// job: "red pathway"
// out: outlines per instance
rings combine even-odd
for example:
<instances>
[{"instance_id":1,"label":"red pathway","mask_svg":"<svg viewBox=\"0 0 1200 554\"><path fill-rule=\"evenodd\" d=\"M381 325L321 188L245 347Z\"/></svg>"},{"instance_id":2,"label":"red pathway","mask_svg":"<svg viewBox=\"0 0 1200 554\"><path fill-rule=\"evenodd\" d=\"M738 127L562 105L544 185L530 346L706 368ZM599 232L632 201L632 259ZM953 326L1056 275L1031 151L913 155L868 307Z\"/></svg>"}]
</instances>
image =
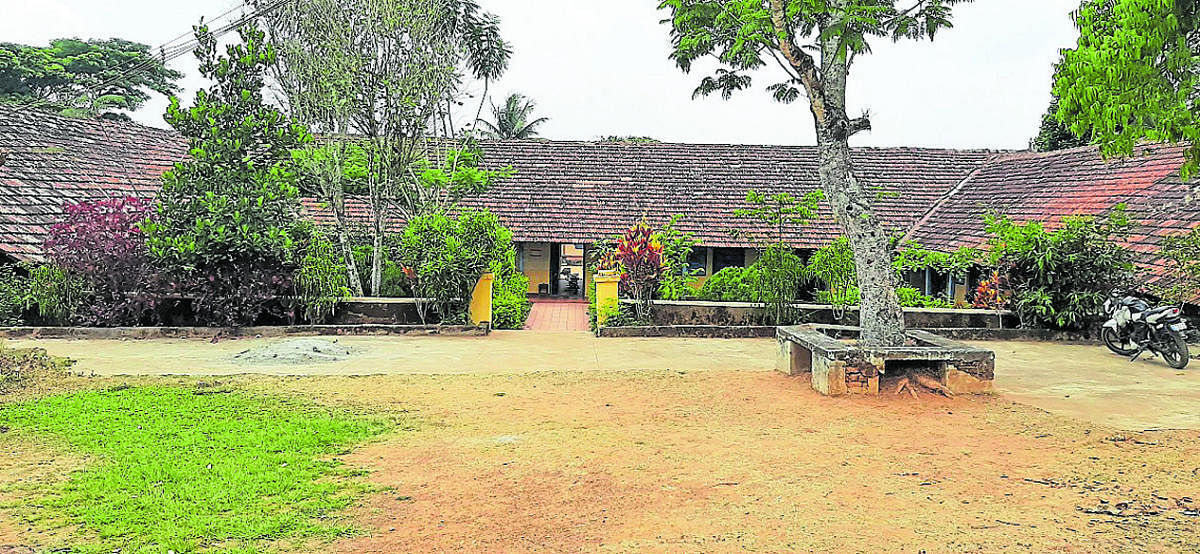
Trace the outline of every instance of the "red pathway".
<instances>
[{"instance_id":1,"label":"red pathway","mask_svg":"<svg viewBox=\"0 0 1200 554\"><path fill-rule=\"evenodd\" d=\"M586 301L582 299L532 299L533 305L525 326L525 330L542 331L585 331L589 330Z\"/></svg>"}]
</instances>

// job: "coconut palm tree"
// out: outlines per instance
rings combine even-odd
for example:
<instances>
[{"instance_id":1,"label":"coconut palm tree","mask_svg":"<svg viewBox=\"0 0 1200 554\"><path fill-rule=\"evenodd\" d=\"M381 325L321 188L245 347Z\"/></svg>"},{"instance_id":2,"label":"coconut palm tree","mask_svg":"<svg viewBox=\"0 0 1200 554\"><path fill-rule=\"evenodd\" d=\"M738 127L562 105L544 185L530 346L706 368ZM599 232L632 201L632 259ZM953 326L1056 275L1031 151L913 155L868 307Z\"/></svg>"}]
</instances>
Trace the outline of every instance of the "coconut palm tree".
<instances>
[{"instance_id":1,"label":"coconut palm tree","mask_svg":"<svg viewBox=\"0 0 1200 554\"><path fill-rule=\"evenodd\" d=\"M494 123L480 119L485 135L491 138L500 139L525 139L537 137L537 127L546 122L549 118L541 117L530 121L531 115L537 104L532 100L519 93L512 93L506 99L502 106L492 105Z\"/></svg>"}]
</instances>

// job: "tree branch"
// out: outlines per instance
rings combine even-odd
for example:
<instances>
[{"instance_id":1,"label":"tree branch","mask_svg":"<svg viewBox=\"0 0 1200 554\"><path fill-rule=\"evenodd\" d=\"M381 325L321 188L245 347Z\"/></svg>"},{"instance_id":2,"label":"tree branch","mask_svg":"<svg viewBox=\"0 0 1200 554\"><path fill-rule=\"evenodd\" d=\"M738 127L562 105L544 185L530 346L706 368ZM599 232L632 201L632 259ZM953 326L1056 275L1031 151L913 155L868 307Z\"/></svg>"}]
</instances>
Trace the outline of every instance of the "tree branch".
<instances>
[{"instance_id":1,"label":"tree branch","mask_svg":"<svg viewBox=\"0 0 1200 554\"><path fill-rule=\"evenodd\" d=\"M770 0L772 22L778 36L778 43L780 52L792 67L808 93L813 114L819 124L824 125L827 119L823 87L814 58L796 45L787 25L785 8L783 0Z\"/></svg>"},{"instance_id":2,"label":"tree branch","mask_svg":"<svg viewBox=\"0 0 1200 554\"><path fill-rule=\"evenodd\" d=\"M860 132L871 130L872 126L871 122L868 116L864 114L862 117L848 120L846 137L850 137Z\"/></svg>"}]
</instances>

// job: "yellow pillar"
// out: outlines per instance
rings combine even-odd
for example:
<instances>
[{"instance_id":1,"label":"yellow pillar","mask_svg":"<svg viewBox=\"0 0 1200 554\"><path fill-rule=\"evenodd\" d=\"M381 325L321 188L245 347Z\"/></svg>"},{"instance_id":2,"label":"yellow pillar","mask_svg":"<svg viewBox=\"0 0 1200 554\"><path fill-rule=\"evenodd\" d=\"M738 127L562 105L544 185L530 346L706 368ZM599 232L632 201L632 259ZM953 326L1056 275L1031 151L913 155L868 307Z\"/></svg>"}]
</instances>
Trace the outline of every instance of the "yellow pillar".
<instances>
[{"instance_id":1,"label":"yellow pillar","mask_svg":"<svg viewBox=\"0 0 1200 554\"><path fill-rule=\"evenodd\" d=\"M492 319L492 303L494 274L490 273L485 273L480 278L473 291L469 307L469 316L473 324L479 325L485 322L491 323Z\"/></svg>"},{"instance_id":2,"label":"yellow pillar","mask_svg":"<svg viewBox=\"0 0 1200 554\"><path fill-rule=\"evenodd\" d=\"M597 273L594 279L596 286L596 300L597 320L599 325L603 325L608 312L617 306L619 302L619 289L620 277L615 271L609 270L602 270Z\"/></svg>"}]
</instances>

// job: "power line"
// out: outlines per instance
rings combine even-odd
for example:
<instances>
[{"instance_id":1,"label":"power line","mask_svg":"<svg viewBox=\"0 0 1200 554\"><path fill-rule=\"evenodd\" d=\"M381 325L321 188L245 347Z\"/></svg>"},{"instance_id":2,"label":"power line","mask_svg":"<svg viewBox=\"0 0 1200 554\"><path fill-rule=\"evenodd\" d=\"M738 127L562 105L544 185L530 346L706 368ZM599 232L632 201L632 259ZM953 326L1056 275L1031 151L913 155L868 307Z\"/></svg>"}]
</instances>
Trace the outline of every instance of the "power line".
<instances>
[{"instance_id":1,"label":"power line","mask_svg":"<svg viewBox=\"0 0 1200 554\"><path fill-rule=\"evenodd\" d=\"M149 67L156 59L153 48L146 59L131 59L113 68L122 72L107 80L85 88L84 92L94 94L128 77L133 73ZM176 42L192 34L191 32L186 32L158 46L157 50L162 53L163 65L177 57L182 45L187 47L188 43L178 46L170 46ZM37 108L53 103L49 100L34 98L16 106L19 108ZM233 7L214 18L214 22L225 18L239 9L245 7L245 0L239 0ZM171 47L172 57L168 58L166 52L168 47ZM135 64L129 68L130 64Z\"/></svg>"},{"instance_id":2,"label":"power line","mask_svg":"<svg viewBox=\"0 0 1200 554\"><path fill-rule=\"evenodd\" d=\"M215 30L210 29L207 36L217 39L245 24L258 19L291 0L276 0L276 1L241 17ZM150 66L160 58L151 56L126 69L119 75L113 77L101 83L85 88L84 93L96 94L109 87ZM159 47L162 57L161 61L164 67L170 62L186 54L200 44L195 37L187 42L176 46L172 46L168 55L166 46L189 34L185 33ZM16 105L18 109L34 109L53 104L50 99L34 99L23 104ZM234 7L218 16L212 22L218 21L247 6L244 0ZM131 60L122 65L135 62Z\"/></svg>"}]
</instances>

